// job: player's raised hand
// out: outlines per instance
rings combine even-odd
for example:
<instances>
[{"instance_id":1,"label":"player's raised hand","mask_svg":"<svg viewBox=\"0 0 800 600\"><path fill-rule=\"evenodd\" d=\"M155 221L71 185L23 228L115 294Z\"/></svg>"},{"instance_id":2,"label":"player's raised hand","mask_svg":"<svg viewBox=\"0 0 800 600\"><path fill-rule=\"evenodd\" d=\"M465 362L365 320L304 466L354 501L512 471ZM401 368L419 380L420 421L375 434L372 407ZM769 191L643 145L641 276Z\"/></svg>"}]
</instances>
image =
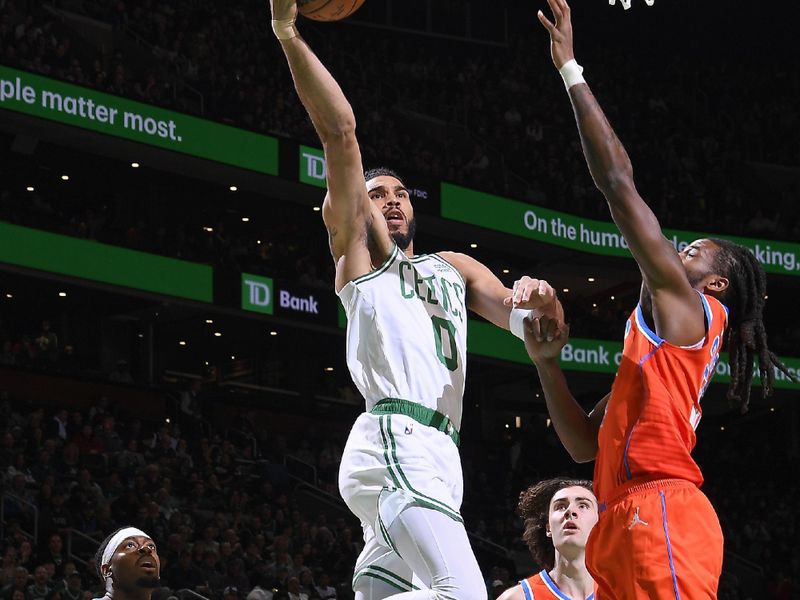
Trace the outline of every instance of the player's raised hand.
<instances>
[{"instance_id":1,"label":"player's raised hand","mask_svg":"<svg viewBox=\"0 0 800 600\"><path fill-rule=\"evenodd\" d=\"M565 0L547 0L554 17L555 17L555 23L551 22L540 9L537 14L538 19L549 32L551 41L551 55L556 68L560 69L563 65L574 58L572 29L570 7Z\"/></svg>"},{"instance_id":2,"label":"player's raised hand","mask_svg":"<svg viewBox=\"0 0 800 600\"><path fill-rule=\"evenodd\" d=\"M272 18L272 20L290 20L294 21L298 15L297 0L271 0L269 1Z\"/></svg>"},{"instance_id":3,"label":"player's raised hand","mask_svg":"<svg viewBox=\"0 0 800 600\"><path fill-rule=\"evenodd\" d=\"M280 40L290 39L297 36L297 31L295 24L298 12L297 4L297 0L270 0L270 7L273 31Z\"/></svg>"},{"instance_id":4,"label":"player's raised hand","mask_svg":"<svg viewBox=\"0 0 800 600\"><path fill-rule=\"evenodd\" d=\"M504 305L524 309L538 309L551 305L556 299L556 292L547 281L533 278L525 276L513 283L512 295L504 299Z\"/></svg>"},{"instance_id":5,"label":"player's raised hand","mask_svg":"<svg viewBox=\"0 0 800 600\"><path fill-rule=\"evenodd\" d=\"M558 319L544 315L537 317L527 317L524 321L524 341L527 353L534 363L543 360L558 358L562 349L569 339L569 326Z\"/></svg>"}]
</instances>

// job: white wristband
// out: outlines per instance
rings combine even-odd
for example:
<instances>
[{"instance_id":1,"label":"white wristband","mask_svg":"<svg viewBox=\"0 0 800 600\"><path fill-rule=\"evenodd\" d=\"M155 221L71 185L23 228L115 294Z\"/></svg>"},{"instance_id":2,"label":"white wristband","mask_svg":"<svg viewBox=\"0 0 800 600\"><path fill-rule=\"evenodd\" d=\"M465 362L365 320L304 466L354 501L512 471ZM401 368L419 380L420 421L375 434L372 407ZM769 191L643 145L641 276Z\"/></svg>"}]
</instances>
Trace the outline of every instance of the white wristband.
<instances>
[{"instance_id":1,"label":"white wristband","mask_svg":"<svg viewBox=\"0 0 800 600\"><path fill-rule=\"evenodd\" d=\"M530 315L531 311L529 310L515 308L511 310L509 317L509 327L512 334L524 341L524 319Z\"/></svg>"},{"instance_id":2,"label":"white wristband","mask_svg":"<svg viewBox=\"0 0 800 600\"><path fill-rule=\"evenodd\" d=\"M285 20L272 20L271 22L273 31L276 37L280 40L287 40L298 36L298 32L295 26L295 19L287 19Z\"/></svg>"},{"instance_id":3,"label":"white wristband","mask_svg":"<svg viewBox=\"0 0 800 600\"><path fill-rule=\"evenodd\" d=\"M562 66L559 70L567 90L568 90L573 86L580 83L585 83L585 80L582 74L583 68L578 64L574 58L573 58Z\"/></svg>"}]
</instances>

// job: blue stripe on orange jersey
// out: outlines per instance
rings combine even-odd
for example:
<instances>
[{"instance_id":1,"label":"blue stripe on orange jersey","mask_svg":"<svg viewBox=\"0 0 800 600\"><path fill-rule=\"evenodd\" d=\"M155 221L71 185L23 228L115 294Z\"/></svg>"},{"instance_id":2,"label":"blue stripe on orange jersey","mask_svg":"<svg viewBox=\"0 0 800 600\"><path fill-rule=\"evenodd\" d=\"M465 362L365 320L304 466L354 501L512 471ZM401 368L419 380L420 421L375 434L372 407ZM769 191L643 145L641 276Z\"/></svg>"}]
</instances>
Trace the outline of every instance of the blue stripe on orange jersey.
<instances>
[{"instance_id":1,"label":"blue stripe on orange jersey","mask_svg":"<svg viewBox=\"0 0 800 600\"><path fill-rule=\"evenodd\" d=\"M700 294L706 322L706 334L700 342L688 347L676 346L662 339L646 321L641 306L637 305L627 323L621 363L617 373L598 437L598 453L595 468L594 483L599 502L608 502L619 488L628 484L668 478L684 479L700 485L703 476L690 455L697 439L694 432L702 414L700 400L715 371L727 319L727 309L715 298Z\"/></svg>"}]
</instances>

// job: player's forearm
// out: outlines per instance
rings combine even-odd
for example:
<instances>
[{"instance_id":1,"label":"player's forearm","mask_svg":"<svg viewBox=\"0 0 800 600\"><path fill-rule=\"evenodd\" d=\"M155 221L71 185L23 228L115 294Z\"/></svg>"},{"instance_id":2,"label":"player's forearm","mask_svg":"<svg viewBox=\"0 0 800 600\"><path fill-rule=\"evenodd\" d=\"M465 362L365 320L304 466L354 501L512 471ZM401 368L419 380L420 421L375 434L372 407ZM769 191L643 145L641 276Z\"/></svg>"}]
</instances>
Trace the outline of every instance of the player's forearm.
<instances>
[{"instance_id":1,"label":"player's forearm","mask_svg":"<svg viewBox=\"0 0 800 600\"><path fill-rule=\"evenodd\" d=\"M288 61L298 96L306 109L323 144L354 133L355 129L355 119L353 110L337 82L301 37L297 36L286 40L281 40L281 44Z\"/></svg>"},{"instance_id":2,"label":"player's forearm","mask_svg":"<svg viewBox=\"0 0 800 600\"><path fill-rule=\"evenodd\" d=\"M594 182L610 203L616 200L614 192L615 188L622 185L633 185L633 171L631 162L625 149L612 128L600 106L587 84L583 83L574 85L569 88L569 94L580 136L583 151Z\"/></svg>"},{"instance_id":3,"label":"player's forearm","mask_svg":"<svg viewBox=\"0 0 800 600\"><path fill-rule=\"evenodd\" d=\"M572 395L569 389L563 373L556 359L541 359L535 363L538 372L548 411L556 433L567 451L576 462L587 462L595 459L597 451L597 431L589 416Z\"/></svg>"}]
</instances>

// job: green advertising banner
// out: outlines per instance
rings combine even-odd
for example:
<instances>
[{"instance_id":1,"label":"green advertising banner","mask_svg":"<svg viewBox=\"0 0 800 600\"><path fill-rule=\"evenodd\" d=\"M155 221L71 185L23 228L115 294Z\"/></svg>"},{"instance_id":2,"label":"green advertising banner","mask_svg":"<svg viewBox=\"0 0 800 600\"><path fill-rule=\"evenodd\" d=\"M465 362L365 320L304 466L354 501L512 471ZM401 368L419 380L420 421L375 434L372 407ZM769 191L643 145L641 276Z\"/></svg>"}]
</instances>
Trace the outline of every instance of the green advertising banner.
<instances>
[{"instance_id":1,"label":"green advertising banner","mask_svg":"<svg viewBox=\"0 0 800 600\"><path fill-rule=\"evenodd\" d=\"M213 274L210 266L174 259L42 231L0 222L0 262L49 272L161 294L209 303L213 302Z\"/></svg>"},{"instance_id":2,"label":"green advertising banner","mask_svg":"<svg viewBox=\"0 0 800 600\"><path fill-rule=\"evenodd\" d=\"M327 188L326 175L326 164L323 151L322 150L301 145L299 148L299 181L303 183L312 185L323 188Z\"/></svg>"},{"instance_id":3,"label":"green advertising banner","mask_svg":"<svg viewBox=\"0 0 800 600\"><path fill-rule=\"evenodd\" d=\"M244 273L242 273L241 286L241 308L248 311L274 315L274 284L271 278Z\"/></svg>"},{"instance_id":4,"label":"green advertising banner","mask_svg":"<svg viewBox=\"0 0 800 600\"><path fill-rule=\"evenodd\" d=\"M93 90L0 65L0 107L22 113L162 148L189 155L272 175L278 175L278 139Z\"/></svg>"},{"instance_id":5,"label":"green advertising banner","mask_svg":"<svg viewBox=\"0 0 800 600\"><path fill-rule=\"evenodd\" d=\"M543 242L595 254L630 257L627 244L614 223L594 220L535 206L527 203L485 193L443 182L441 186L441 217ZM738 237L725 235L717 235L748 247L762 264L767 273L800 276L800 244ZM696 239L710 236L709 234L665 229L664 234L679 251Z\"/></svg>"},{"instance_id":6,"label":"green advertising banner","mask_svg":"<svg viewBox=\"0 0 800 600\"><path fill-rule=\"evenodd\" d=\"M576 338L571 338L562 350L559 362L564 369L585 372L615 374L622 356L622 342ZM530 365L530 360L521 341L508 332L488 323L469 319L468 351L477 355ZM800 390L800 358L785 358L780 358L799 382L793 382L781 371L775 369L775 388ZM730 366L727 353L721 353L712 383L730 383ZM753 385L760 385L760 375L755 368Z\"/></svg>"}]
</instances>

